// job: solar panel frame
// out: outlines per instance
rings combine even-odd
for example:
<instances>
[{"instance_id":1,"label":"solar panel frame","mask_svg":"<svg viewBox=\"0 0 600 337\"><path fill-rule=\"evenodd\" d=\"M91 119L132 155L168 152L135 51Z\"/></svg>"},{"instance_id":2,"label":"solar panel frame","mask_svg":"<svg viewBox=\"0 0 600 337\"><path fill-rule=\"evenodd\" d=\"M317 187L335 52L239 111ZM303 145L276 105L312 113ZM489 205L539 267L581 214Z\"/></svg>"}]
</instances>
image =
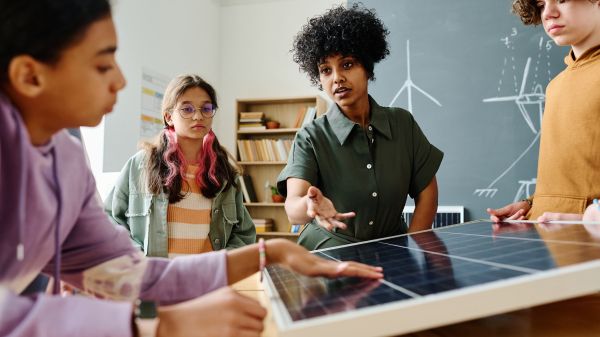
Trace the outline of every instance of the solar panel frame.
<instances>
[{"instance_id":1,"label":"solar panel frame","mask_svg":"<svg viewBox=\"0 0 600 337\"><path fill-rule=\"evenodd\" d=\"M354 336L378 336L408 333L515 310L580 296L600 291L600 258L591 261L545 270L534 270L533 273L466 287L417 297L411 299L331 314L319 317L298 320L294 321L274 284L275 268L268 269L263 283L271 302L273 314L281 336L331 335ZM349 247L367 245L374 242L388 241L401 236L372 240L314 252L320 255ZM518 233L507 233L500 239L537 241ZM472 222L432 230L440 234L446 231L461 230L460 226L464 226L479 222ZM575 242L557 240L558 244L580 244ZM595 248L600 247L600 243L585 243L581 245L591 245ZM461 235L472 235L475 239L479 234L457 234ZM384 279L383 285L390 286Z\"/></svg>"}]
</instances>

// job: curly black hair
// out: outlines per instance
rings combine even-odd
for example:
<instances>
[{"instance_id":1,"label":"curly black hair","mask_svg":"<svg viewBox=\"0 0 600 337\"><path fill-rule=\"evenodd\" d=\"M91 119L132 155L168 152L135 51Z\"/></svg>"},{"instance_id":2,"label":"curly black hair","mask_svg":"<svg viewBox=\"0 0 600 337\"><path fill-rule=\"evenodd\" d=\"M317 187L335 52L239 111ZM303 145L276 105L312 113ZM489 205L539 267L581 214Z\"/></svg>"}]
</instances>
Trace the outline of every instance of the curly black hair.
<instances>
[{"instance_id":1,"label":"curly black hair","mask_svg":"<svg viewBox=\"0 0 600 337\"><path fill-rule=\"evenodd\" d=\"M384 59L389 53L388 44L385 37L390 33L383 23L376 15L374 11L365 8L355 3L350 9L342 6L332 8L324 14L310 19L296 36L294 40L292 52L294 61L299 65L300 70L307 73L312 83L320 88L318 65L329 56L339 54L345 56L352 56L364 67L370 80L374 80L374 64Z\"/></svg>"}]
</instances>

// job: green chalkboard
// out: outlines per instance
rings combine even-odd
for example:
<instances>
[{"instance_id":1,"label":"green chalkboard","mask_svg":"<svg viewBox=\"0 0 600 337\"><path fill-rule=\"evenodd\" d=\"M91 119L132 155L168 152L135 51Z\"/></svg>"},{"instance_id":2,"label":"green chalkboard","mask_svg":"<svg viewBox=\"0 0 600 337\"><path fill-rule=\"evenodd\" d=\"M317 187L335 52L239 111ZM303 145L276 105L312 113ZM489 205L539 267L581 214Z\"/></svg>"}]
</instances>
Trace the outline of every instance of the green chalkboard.
<instances>
[{"instance_id":1,"label":"green chalkboard","mask_svg":"<svg viewBox=\"0 0 600 337\"><path fill-rule=\"evenodd\" d=\"M390 56L375 67L376 80L370 84L369 91L379 104L401 107L411 111L431 142L444 151L445 157L437 176L440 190L439 205L465 205L465 220L486 217L485 207L498 207L533 193L535 188L540 129L546 87L550 80L565 67L564 59L569 49L556 46L546 35L541 26L526 28L510 10L511 1L505 0L361 0L365 7L374 9L389 29Z\"/></svg>"}]
</instances>

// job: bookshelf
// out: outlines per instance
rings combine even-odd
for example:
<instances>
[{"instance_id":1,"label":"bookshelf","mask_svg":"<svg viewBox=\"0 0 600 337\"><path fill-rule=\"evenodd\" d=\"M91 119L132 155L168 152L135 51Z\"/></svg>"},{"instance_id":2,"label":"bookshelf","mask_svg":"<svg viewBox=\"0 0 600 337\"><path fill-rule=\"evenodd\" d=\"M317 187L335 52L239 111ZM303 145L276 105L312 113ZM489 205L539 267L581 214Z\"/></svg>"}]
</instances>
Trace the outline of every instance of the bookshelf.
<instances>
[{"instance_id":1,"label":"bookshelf","mask_svg":"<svg viewBox=\"0 0 600 337\"><path fill-rule=\"evenodd\" d=\"M299 233L291 233L291 226L286 215L283 202L273 202L270 190L265 185L275 186L279 174L287 162L287 155L296 132L301 128L302 124L310 119L307 115L311 107L314 107L313 115L319 116L327 111L327 102L319 96L255 99L238 99L236 106L236 158L245 175L250 177L255 196L250 202L244 202L253 219L272 219L272 228L265 232L257 232L257 237L262 237L266 239L278 237L285 238L295 241ZM279 128L267 129L258 125L267 124L266 120L279 122ZM256 114L247 113L263 112L262 117ZM244 124L244 120L248 120L248 124ZM250 182L246 179L245 186ZM245 125L251 125L245 129Z\"/></svg>"}]
</instances>

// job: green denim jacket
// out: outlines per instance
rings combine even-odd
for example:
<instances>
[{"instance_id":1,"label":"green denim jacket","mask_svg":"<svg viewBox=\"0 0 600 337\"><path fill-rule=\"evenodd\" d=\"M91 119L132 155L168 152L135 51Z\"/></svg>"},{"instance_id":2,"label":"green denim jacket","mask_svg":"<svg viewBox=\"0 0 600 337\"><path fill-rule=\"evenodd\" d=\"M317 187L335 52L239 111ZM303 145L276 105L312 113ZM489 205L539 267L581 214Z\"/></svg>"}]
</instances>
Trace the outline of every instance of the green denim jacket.
<instances>
[{"instance_id":1,"label":"green denim jacket","mask_svg":"<svg viewBox=\"0 0 600 337\"><path fill-rule=\"evenodd\" d=\"M167 207L169 203L168 196L164 193L156 195L149 192L142 175L146 155L144 151L140 151L128 160L104 203L104 209L113 222L124 227L129 231L133 243L149 256L168 257ZM255 227L249 214L243 203L241 190L232 187L224 191L225 185L212 200L209 237L215 251L223 248L231 249L254 243L256 239Z\"/></svg>"}]
</instances>

